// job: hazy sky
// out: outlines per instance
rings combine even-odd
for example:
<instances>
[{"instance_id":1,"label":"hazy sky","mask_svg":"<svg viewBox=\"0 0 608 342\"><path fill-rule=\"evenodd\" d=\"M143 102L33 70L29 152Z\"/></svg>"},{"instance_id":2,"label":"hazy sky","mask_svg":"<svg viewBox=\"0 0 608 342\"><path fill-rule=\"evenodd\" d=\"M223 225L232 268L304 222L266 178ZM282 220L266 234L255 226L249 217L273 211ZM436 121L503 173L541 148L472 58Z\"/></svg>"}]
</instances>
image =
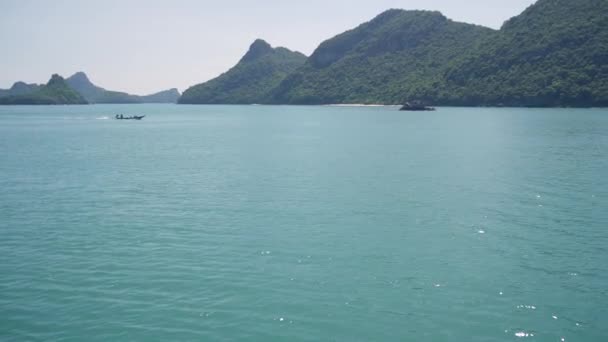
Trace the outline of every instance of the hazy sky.
<instances>
[{"instance_id":1,"label":"hazy sky","mask_svg":"<svg viewBox=\"0 0 608 342\"><path fill-rule=\"evenodd\" d=\"M143 94L174 87L182 91L189 86L212 78L225 71L237 62L254 39L263 38L274 46L283 46L309 54L324 40L367 21L388 8L439 10L452 19L497 28L507 19L517 14L536 1L532 0L374 0L216 0L0 0L0 88L8 88L17 80L36 83L45 83L53 72L67 77L77 71L85 71L94 83L108 89Z\"/></svg>"}]
</instances>

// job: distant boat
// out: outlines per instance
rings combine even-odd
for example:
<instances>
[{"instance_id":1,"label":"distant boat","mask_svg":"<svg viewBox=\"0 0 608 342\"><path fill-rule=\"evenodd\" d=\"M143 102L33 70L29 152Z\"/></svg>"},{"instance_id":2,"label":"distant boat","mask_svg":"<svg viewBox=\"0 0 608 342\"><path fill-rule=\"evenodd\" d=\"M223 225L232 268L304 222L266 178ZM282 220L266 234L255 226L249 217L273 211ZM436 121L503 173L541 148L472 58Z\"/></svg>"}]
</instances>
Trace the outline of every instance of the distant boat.
<instances>
[{"instance_id":1,"label":"distant boat","mask_svg":"<svg viewBox=\"0 0 608 342\"><path fill-rule=\"evenodd\" d=\"M142 120L145 116L146 115L141 116L133 115L135 116L125 117L121 114L122 115L117 115L116 114L115 119L120 120Z\"/></svg>"},{"instance_id":2,"label":"distant boat","mask_svg":"<svg viewBox=\"0 0 608 342\"><path fill-rule=\"evenodd\" d=\"M404 111L434 111L437 110L433 107L431 107L427 106L422 103L417 101L412 101L414 102L406 102L406 104L399 110Z\"/></svg>"}]
</instances>

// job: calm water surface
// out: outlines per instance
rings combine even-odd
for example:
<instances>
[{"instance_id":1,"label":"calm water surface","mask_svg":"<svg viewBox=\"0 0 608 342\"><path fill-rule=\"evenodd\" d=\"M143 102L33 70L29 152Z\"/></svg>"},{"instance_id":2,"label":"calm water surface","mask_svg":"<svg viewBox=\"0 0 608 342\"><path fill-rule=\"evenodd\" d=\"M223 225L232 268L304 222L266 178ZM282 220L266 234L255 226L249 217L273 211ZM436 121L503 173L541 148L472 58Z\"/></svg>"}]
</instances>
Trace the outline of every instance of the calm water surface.
<instances>
[{"instance_id":1,"label":"calm water surface","mask_svg":"<svg viewBox=\"0 0 608 342\"><path fill-rule=\"evenodd\" d=\"M138 105L100 106L0 107L0 341L232 341L236 340L319 341L608 341L608 110L442 109L433 113L401 113L392 108ZM148 115L143 122L109 120L115 113Z\"/></svg>"}]
</instances>

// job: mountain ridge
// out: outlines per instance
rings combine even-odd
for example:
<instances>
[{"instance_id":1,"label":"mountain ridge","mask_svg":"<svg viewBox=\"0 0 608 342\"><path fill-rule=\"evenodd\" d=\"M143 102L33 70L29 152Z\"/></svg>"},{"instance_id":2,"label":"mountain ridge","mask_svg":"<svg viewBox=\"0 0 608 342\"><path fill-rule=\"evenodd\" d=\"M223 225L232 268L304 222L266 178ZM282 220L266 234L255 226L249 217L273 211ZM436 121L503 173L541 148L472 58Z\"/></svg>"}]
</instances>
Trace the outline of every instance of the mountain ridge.
<instances>
[{"instance_id":1,"label":"mountain ridge","mask_svg":"<svg viewBox=\"0 0 608 342\"><path fill-rule=\"evenodd\" d=\"M202 92L201 102L181 96L180 103L340 104L345 103L380 104L401 104L407 101L420 100L434 105L473 106L583 107L608 106L608 15L608 0L539 0L520 14L506 21L499 30L453 21L437 11L409 11L398 9L387 10L369 21L322 42L303 64L283 75L275 86L259 82L262 78L258 71L238 67L268 53L269 44L257 40L237 65L216 79L191 88ZM229 92L245 82L250 82L235 93ZM264 92L257 90L256 83L263 84Z\"/></svg>"},{"instance_id":2,"label":"mountain ridge","mask_svg":"<svg viewBox=\"0 0 608 342\"><path fill-rule=\"evenodd\" d=\"M0 89L0 97L12 96L17 95L24 95L35 91L39 89L42 85L34 84L28 84L21 81L17 81L8 89Z\"/></svg>"},{"instance_id":3,"label":"mountain ridge","mask_svg":"<svg viewBox=\"0 0 608 342\"><path fill-rule=\"evenodd\" d=\"M258 103L267 102L270 90L277 86L285 77L306 61L306 55L280 47L272 48L270 44L261 39L256 39L245 54L233 68L215 78L188 88L182 95L178 103L183 104L217 104L221 103L238 104Z\"/></svg>"},{"instance_id":4,"label":"mountain ridge","mask_svg":"<svg viewBox=\"0 0 608 342\"><path fill-rule=\"evenodd\" d=\"M87 100L68 85L65 79L57 74L53 74L47 84L41 86L32 92L18 95L13 95L0 98L0 105L54 105L77 104L88 104Z\"/></svg>"},{"instance_id":5,"label":"mountain ridge","mask_svg":"<svg viewBox=\"0 0 608 342\"><path fill-rule=\"evenodd\" d=\"M123 92L107 90L92 83L85 72L79 71L66 79L69 85L77 91L91 103L104 103L108 104L115 103L176 103L180 95L179 91L175 88L173 88L152 94L148 95L133 95Z\"/></svg>"},{"instance_id":6,"label":"mountain ridge","mask_svg":"<svg viewBox=\"0 0 608 342\"><path fill-rule=\"evenodd\" d=\"M491 35L494 31L480 26L452 21L438 11L411 11L392 9L380 14L371 20L321 43L308 60L305 65L289 76L273 91L272 102L294 104L373 103L395 104L403 102L405 93L416 93L426 87L434 87L449 63L463 55L466 50L474 48L483 37Z\"/></svg>"},{"instance_id":7,"label":"mountain ridge","mask_svg":"<svg viewBox=\"0 0 608 342\"><path fill-rule=\"evenodd\" d=\"M126 103L176 103L181 95L176 87L147 95L132 95L124 92L110 91L96 85L91 81L86 73L79 71L64 80L69 87L78 93L89 103L117 104ZM19 81L14 83L10 89L0 89L0 98L33 94L45 85L29 84Z\"/></svg>"},{"instance_id":8,"label":"mountain ridge","mask_svg":"<svg viewBox=\"0 0 608 342\"><path fill-rule=\"evenodd\" d=\"M518 15L506 21L499 30L451 20L438 11L388 9L366 22L322 42L309 57L282 47L273 47L263 39L256 39L235 66L217 77L189 88L182 94L175 88L144 96L107 90L94 84L84 72L78 72L64 80L66 88L58 82L54 87L16 82L10 89L0 89L0 96L5 102L30 100L41 102L81 101L70 94L69 87L77 92L89 103L164 103L201 104L331 104L351 103L372 104L401 104L407 101L418 100L434 105L471 106L585 107L608 106L608 14L608 0L539 0Z\"/></svg>"}]
</instances>

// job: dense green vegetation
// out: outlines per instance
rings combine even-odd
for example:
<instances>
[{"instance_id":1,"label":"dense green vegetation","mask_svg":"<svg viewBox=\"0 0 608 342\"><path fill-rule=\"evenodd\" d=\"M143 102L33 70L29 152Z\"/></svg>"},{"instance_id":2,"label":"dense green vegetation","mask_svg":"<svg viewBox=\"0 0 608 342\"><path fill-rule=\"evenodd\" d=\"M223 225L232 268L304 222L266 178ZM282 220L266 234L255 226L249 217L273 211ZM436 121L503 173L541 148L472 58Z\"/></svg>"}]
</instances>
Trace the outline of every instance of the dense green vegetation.
<instances>
[{"instance_id":1,"label":"dense green vegetation","mask_svg":"<svg viewBox=\"0 0 608 342\"><path fill-rule=\"evenodd\" d=\"M280 103L311 104L338 103L401 103L407 94L416 94L435 87L442 82L442 76L452 62L473 48L485 37L492 35L492 30L478 26L453 22L437 12L390 10L383 13L371 21L322 43L308 60L306 65L285 79L273 93L273 101Z\"/></svg>"},{"instance_id":2,"label":"dense green vegetation","mask_svg":"<svg viewBox=\"0 0 608 342\"><path fill-rule=\"evenodd\" d=\"M13 95L0 98L0 105L48 105L73 104L87 104L87 101L77 92L72 89L61 76L54 74L47 84L38 88L32 92L21 95Z\"/></svg>"},{"instance_id":3,"label":"dense green vegetation","mask_svg":"<svg viewBox=\"0 0 608 342\"><path fill-rule=\"evenodd\" d=\"M184 104L247 104L268 102L270 91L276 87L286 76L294 71L306 62L306 55L283 48L273 48L263 40L256 40L251 46L247 53L236 66L218 77L205 83L194 86L185 91L178 102Z\"/></svg>"},{"instance_id":4,"label":"dense green vegetation","mask_svg":"<svg viewBox=\"0 0 608 342\"><path fill-rule=\"evenodd\" d=\"M285 80L274 92L274 103L401 103L407 100L417 99L437 105L506 106L608 106L608 0L540 0L520 15L510 20L498 31L451 22L437 13L389 10L370 22L323 43L304 66Z\"/></svg>"},{"instance_id":5,"label":"dense green vegetation","mask_svg":"<svg viewBox=\"0 0 608 342\"><path fill-rule=\"evenodd\" d=\"M421 96L429 101L441 104L464 105L545 106L608 106L608 0L540 0L520 15L506 22L501 30L482 43L479 48L466 55L462 62L455 65L446 73L444 87L431 89Z\"/></svg>"},{"instance_id":6,"label":"dense green vegetation","mask_svg":"<svg viewBox=\"0 0 608 342\"><path fill-rule=\"evenodd\" d=\"M71 87L77 91L91 103L104 103L108 104L113 103L117 104L140 103L176 103L180 95L179 91L176 88L145 96L132 95L127 93L114 91L109 91L93 84L85 73L81 72L77 72L66 80Z\"/></svg>"}]
</instances>

